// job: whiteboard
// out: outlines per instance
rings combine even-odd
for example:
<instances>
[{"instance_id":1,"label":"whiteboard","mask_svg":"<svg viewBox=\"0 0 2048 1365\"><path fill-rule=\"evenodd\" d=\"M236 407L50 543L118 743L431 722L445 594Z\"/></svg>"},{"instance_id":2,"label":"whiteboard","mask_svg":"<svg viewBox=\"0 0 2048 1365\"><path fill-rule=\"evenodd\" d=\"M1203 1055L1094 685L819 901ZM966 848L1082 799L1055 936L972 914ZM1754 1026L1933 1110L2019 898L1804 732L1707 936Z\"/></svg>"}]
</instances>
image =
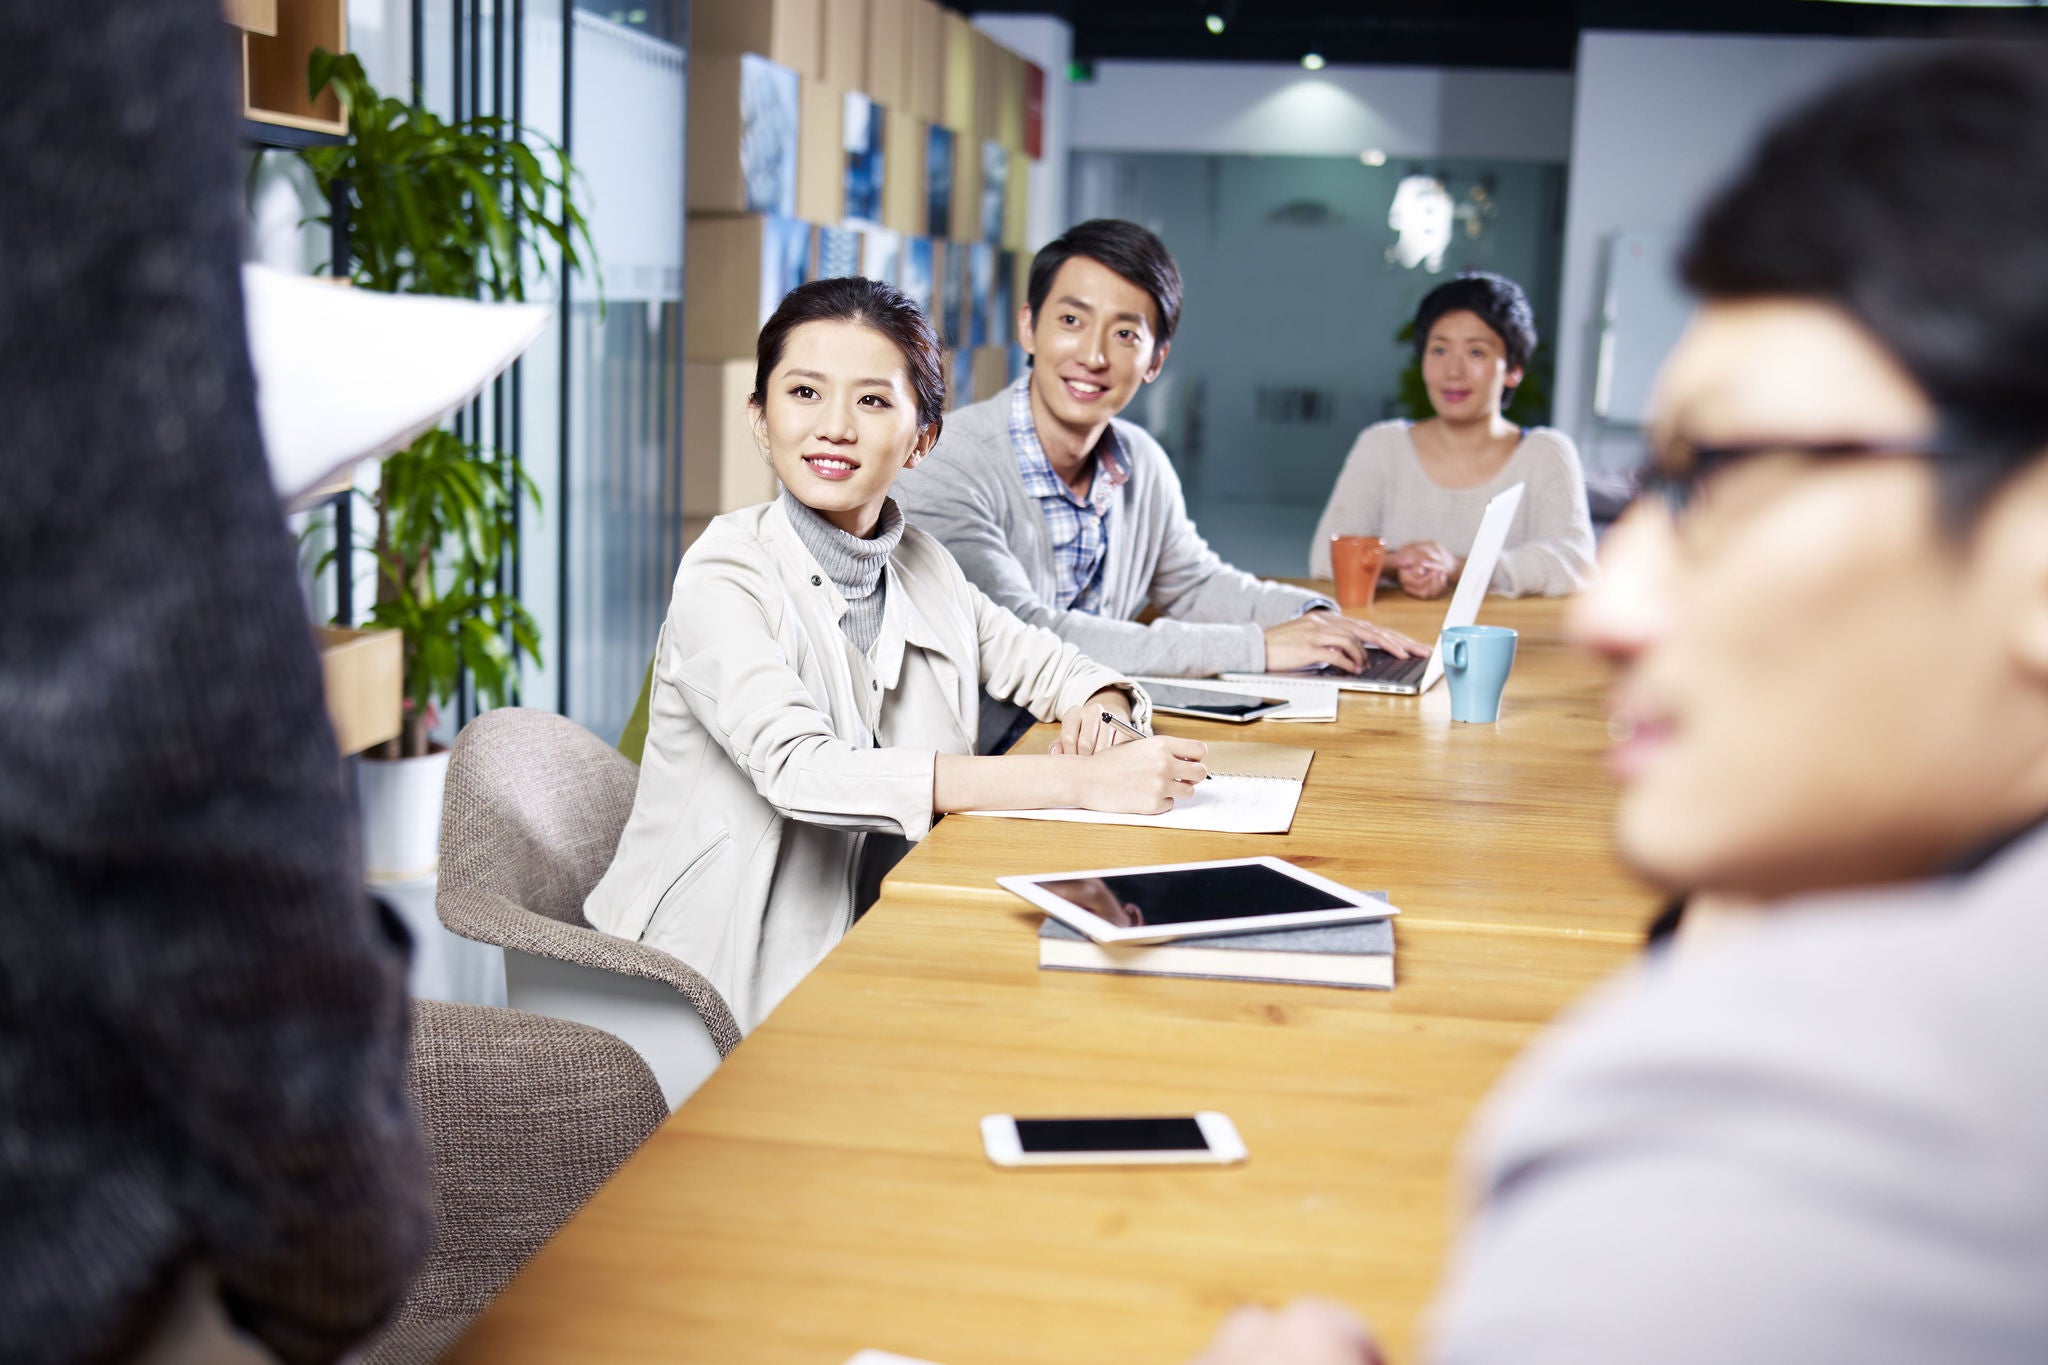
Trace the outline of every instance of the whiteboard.
<instances>
[{"instance_id":1,"label":"whiteboard","mask_svg":"<svg viewBox=\"0 0 2048 1365\"><path fill-rule=\"evenodd\" d=\"M1641 425L1646 419L1653 382L1690 318L1695 302L1677 280L1677 258L1684 238L1673 231L1621 231L1608 237L1606 282L1594 396L1595 416L1613 423Z\"/></svg>"}]
</instances>

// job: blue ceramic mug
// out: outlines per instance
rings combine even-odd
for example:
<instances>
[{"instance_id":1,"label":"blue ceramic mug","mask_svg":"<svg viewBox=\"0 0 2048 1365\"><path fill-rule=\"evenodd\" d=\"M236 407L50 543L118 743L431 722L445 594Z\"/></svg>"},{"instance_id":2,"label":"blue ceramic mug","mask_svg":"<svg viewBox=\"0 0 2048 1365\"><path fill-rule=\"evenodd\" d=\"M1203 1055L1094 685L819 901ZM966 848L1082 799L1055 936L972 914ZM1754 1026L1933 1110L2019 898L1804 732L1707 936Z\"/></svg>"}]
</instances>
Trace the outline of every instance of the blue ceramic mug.
<instances>
[{"instance_id":1,"label":"blue ceramic mug","mask_svg":"<svg viewBox=\"0 0 2048 1365\"><path fill-rule=\"evenodd\" d=\"M1504 686L1513 663L1517 646L1517 632L1511 628L1477 625L1447 627L1443 632L1440 643L1451 699L1453 721L1491 724L1497 720Z\"/></svg>"}]
</instances>

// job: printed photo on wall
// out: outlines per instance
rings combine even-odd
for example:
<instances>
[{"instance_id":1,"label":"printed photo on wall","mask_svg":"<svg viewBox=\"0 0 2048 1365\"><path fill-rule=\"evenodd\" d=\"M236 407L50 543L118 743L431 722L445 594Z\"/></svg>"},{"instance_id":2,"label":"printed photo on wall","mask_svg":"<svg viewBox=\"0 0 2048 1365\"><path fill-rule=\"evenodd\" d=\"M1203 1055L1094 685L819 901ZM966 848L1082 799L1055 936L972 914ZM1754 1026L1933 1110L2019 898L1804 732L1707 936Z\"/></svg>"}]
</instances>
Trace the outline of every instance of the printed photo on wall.
<instances>
[{"instance_id":1,"label":"printed photo on wall","mask_svg":"<svg viewBox=\"0 0 2048 1365\"><path fill-rule=\"evenodd\" d=\"M884 108L857 91L845 94L843 127L846 162L845 193L845 221L861 226L880 225L885 168L884 155Z\"/></svg>"},{"instance_id":2,"label":"printed photo on wall","mask_svg":"<svg viewBox=\"0 0 2048 1365\"><path fill-rule=\"evenodd\" d=\"M927 177L926 234L937 239L951 236L951 216L956 154L956 135L951 129L933 124L928 131L926 166Z\"/></svg>"},{"instance_id":3,"label":"printed photo on wall","mask_svg":"<svg viewBox=\"0 0 2048 1365\"><path fill-rule=\"evenodd\" d=\"M948 406L959 406L973 401L973 367L972 352L965 350L952 351L948 389Z\"/></svg>"},{"instance_id":4,"label":"printed photo on wall","mask_svg":"<svg viewBox=\"0 0 2048 1365\"><path fill-rule=\"evenodd\" d=\"M993 243L1001 241L1005 223L1009 168L1009 151L1001 142L987 141L982 144L981 217L983 240Z\"/></svg>"},{"instance_id":5,"label":"printed photo on wall","mask_svg":"<svg viewBox=\"0 0 2048 1365\"><path fill-rule=\"evenodd\" d=\"M995 262L990 297L990 332L987 345L1007 345L1013 340L1015 328L1013 322L1018 304L1015 294L1015 283L1017 272L1017 252L1000 251L995 254Z\"/></svg>"},{"instance_id":6,"label":"printed photo on wall","mask_svg":"<svg viewBox=\"0 0 2048 1365\"><path fill-rule=\"evenodd\" d=\"M795 212L800 81L797 72L750 53L741 57L741 163L748 213L791 215Z\"/></svg>"},{"instance_id":7,"label":"printed photo on wall","mask_svg":"<svg viewBox=\"0 0 2048 1365\"><path fill-rule=\"evenodd\" d=\"M937 243L935 250L938 285L938 314L935 318L944 348L958 351L964 344L962 322L963 303L969 293L967 279L969 249L962 243Z\"/></svg>"},{"instance_id":8,"label":"printed photo on wall","mask_svg":"<svg viewBox=\"0 0 2048 1365\"><path fill-rule=\"evenodd\" d=\"M869 228L862 232L861 268L860 273L868 278L900 285L903 255L903 239L899 233L880 228Z\"/></svg>"},{"instance_id":9,"label":"printed photo on wall","mask_svg":"<svg viewBox=\"0 0 2048 1365\"><path fill-rule=\"evenodd\" d=\"M860 273L861 253L860 232L852 227L819 226L815 232L817 249L815 278L824 279L854 276Z\"/></svg>"},{"instance_id":10,"label":"printed photo on wall","mask_svg":"<svg viewBox=\"0 0 2048 1365\"><path fill-rule=\"evenodd\" d=\"M808 279L811 256L812 234L811 224L793 218L770 215L763 221L760 317L764 325L785 296Z\"/></svg>"},{"instance_id":11,"label":"printed photo on wall","mask_svg":"<svg viewBox=\"0 0 2048 1365\"><path fill-rule=\"evenodd\" d=\"M969 262L968 327L969 346L977 348L990 344L993 296L995 283L995 250L985 243L974 243L964 252Z\"/></svg>"},{"instance_id":12,"label":"printed photo on wall","mask_svg":"<svg viewBox=\"0 0 2048 1365\"><path fill-rule=\"evenodd\" d=\"M897 284L927 315L931 314L934 302L934 243L929 237L917 237L904 240Z\"/></svg>"}]
</instances>

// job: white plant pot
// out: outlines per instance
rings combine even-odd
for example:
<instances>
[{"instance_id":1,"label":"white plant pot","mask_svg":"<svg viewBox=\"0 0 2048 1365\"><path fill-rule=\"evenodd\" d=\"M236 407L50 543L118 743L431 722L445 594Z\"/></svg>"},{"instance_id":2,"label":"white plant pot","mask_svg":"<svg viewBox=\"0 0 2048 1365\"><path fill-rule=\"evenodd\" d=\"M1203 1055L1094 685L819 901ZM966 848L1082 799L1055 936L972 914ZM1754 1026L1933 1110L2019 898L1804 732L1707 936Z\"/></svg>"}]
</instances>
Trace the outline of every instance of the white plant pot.
<instances>
[{"instance_id":1,"label":"white plant pot","mask_svg":"<svg viewBox=\"0 0 2048 1365\"><path fill-rule=\"evenodd\" d=\"M436 869L443 796L450 752L444 749L423 757L386 760L363 758L357 762L357 781L363 863L366 878L373 881L409 880L429 875Z\"/></svg>"}]
</instances>

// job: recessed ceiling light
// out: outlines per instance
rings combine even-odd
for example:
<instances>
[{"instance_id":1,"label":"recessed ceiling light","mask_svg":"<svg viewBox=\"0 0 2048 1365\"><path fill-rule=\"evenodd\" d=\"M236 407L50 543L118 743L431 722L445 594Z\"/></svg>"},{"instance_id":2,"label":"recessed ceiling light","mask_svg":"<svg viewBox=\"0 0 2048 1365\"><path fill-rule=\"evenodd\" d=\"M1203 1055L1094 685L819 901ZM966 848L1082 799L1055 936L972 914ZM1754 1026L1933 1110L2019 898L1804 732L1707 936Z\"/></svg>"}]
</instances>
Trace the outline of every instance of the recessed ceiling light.
<instances>
[{"instance_id":1,"label":"recessed ceiling light","mask_svg":"<svg viewBox=\"0 0 2048 1365\"><path fill-rule=\"evenodd\" d=\"M1212 13L1207 16L1205 22L1206 29L1213 35L1221 35L1225 30L1225 20L1221 15Z\"/></svg>"},{"instance_id":2,"label":"recessed ceiling light","mask_svg":"<svg viewBox=\"0 0 2048 1365\"><path fill-rule=\"evenodd\" d=\"M1383 166L1387 160L1387 154L1381 149L1369 149L1361 153L1360 158L1362 164L1371 167Z\"/></svg>"},{"instance_id":3,"label":"recessed ceiling light","mask_svg":"<svg viewBox=\"0 0 2048 1365\"><path fill-rule=\"evenodd\" d=\"M1320 53L1311 52L1304 55L1301 60L1301 64L1306 70L1315 71L1323 69L1326 64L1324 57Z\"/></svg>"}]
</instances>

